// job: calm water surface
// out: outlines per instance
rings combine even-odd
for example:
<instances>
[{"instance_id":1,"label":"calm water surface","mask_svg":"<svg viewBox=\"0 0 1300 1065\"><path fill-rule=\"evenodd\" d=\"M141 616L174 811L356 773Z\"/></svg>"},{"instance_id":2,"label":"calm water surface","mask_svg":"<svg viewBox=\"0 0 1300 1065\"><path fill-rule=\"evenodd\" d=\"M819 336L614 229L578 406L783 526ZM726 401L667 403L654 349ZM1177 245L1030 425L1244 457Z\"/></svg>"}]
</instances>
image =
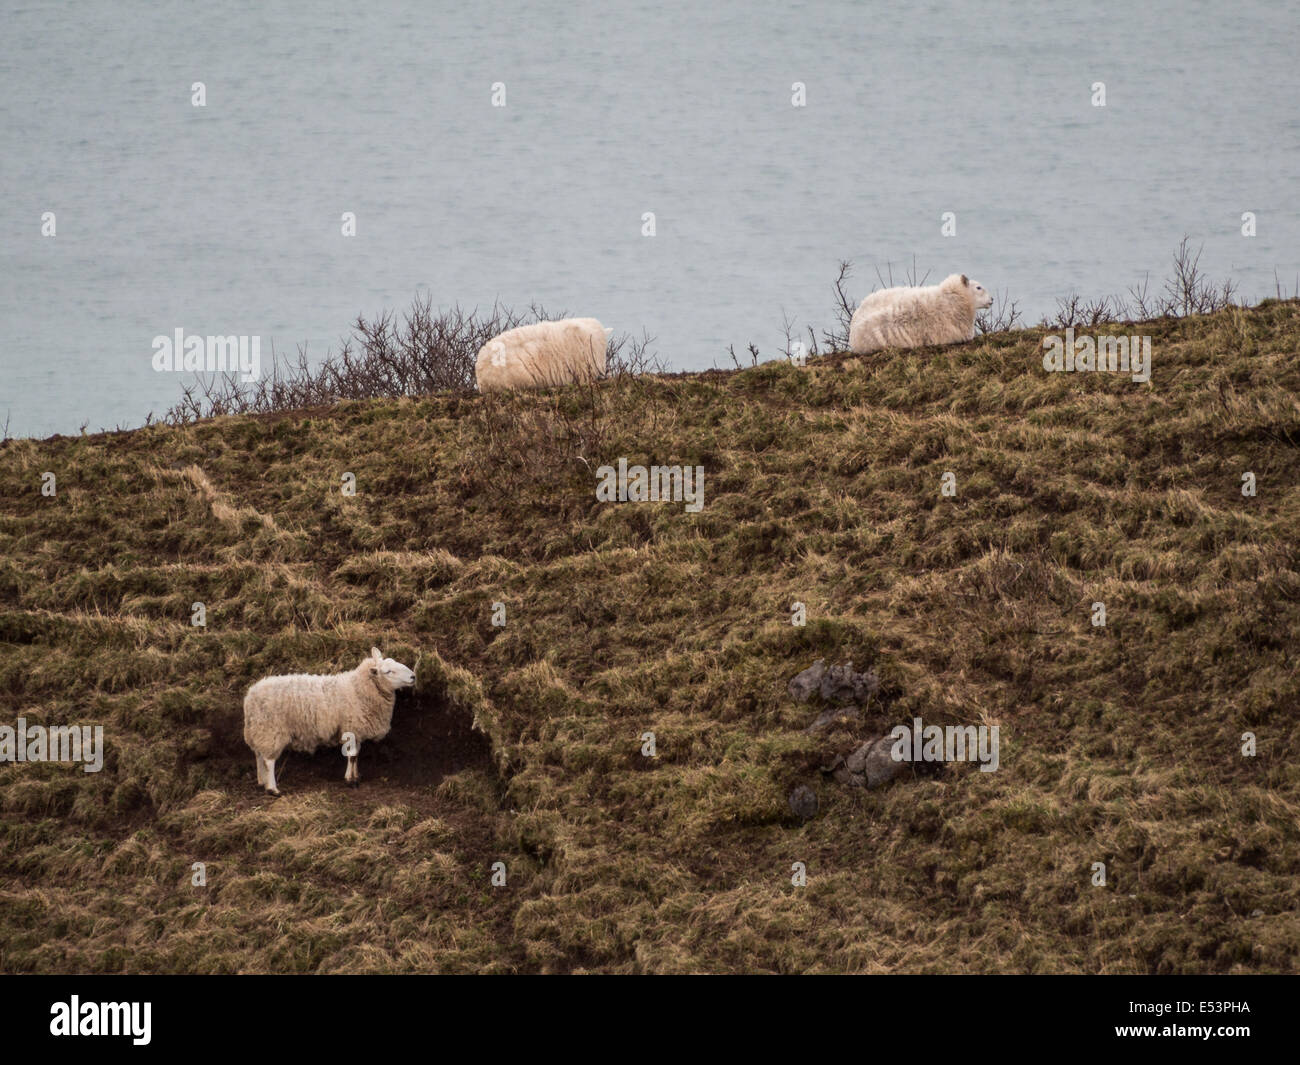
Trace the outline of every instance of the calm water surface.
<instances>
[{"instance_id":1,"label":"calm water surface","mask_svg":"<svg viewBox=\"0 0 1300 1065\"><path fill-rule=\"evenodd\" d=\"M876 270L966 271L1037 319L1070 289L1092 296L1120 292L1147 273L1161 279L1183 234L1204 245L1202 264L1256 300L1300 275L1299 11L1293 3L937 4L663 2L604 5L548 0L521 4L3 4L0 67L0 418L15 436L137 425L177 400L184 376L152 370L152 337L173 332L261 335L264 350L326 352L357 314L405 306L422 290L444 305L530 304L597 316L617 330L655 334L661 355L677 370L730 364L726 345L778 352L784 314L800 324L829 325L836 262L854 260L856 297L873 288ZM1241 236L1241 212L1257 213L1258 236ZM190 106L194 81L206 83L207 107ZM357 236L340 235L342 212L356 213ZM55 212L58 236L41 236L41 215ZM956 214L957 236L941 236L941 214ZM1096 81L1106 83L1106 108L1090 105ZM506 107L492 107L492 83L505 83ZM806 107L791 106L793 82L806 85ZM642 236L643 213L655 213L656 236Z\"/></svg>"}]
</instances>

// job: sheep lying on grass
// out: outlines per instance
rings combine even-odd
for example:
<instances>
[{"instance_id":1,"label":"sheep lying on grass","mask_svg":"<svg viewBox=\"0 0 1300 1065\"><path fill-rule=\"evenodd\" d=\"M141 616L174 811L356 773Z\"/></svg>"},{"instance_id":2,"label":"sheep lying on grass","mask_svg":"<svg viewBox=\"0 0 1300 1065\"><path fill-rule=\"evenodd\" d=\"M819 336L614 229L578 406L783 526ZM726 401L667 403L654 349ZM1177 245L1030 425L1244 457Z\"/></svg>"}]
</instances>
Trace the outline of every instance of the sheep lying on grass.
<instances>
[{"instance_id":1,"label":"sheep lying on grass","mask_svg":"<svg viewBox=\"0 0 1300 1065\"><path fill-rule=\"evenodd\" d=\"M354 738L344 779L353 784L360 783L355 757L361 741L384 738L390 730L396 690L415 685L415 672L372 647L370 654L351 672L332 675L297 674L264 678L250 688L244 700L244 738L256 757L258 783L271 793L279 796L274 773L275 762L287 747L309 754L322 744L342 744L347 733Z\"/></svg>"},{"instance_id":2,"label":"sheep lying on grass","mask_svg":"<svg viewBox=\"0 0 1300 1065\"><path fill-rule=\"evenodd\" d=\"M939 285L889 288L871 294L864 299L852 316L849 337L850 351L863 354L890 347L901 348L954 343L972 339L977 311L992 305L992 296L982 285L963 274L952 274Z\"/></svg>"},{"instance_id":3,"label":"sheep lying on grass","mask_svg":"<svg viewBox=\"0 0 1300 1065\"><path fill-rule=\"evenodd\" d=\"M594 380L605 372L608 336L613 332L594 318L572 318L528 324L505 331L484 345L477 356L476 380L479 392L553 386Z\"/></svg>"}]
</instances>

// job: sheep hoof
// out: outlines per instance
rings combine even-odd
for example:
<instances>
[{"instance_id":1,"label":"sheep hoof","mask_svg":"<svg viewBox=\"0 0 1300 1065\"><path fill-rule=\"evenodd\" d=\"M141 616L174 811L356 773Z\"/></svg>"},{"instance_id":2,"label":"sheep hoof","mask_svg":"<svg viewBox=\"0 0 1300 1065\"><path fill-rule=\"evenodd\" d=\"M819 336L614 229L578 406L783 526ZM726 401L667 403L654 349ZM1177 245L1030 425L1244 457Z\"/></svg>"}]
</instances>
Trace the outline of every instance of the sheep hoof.
<instances>
[{"instance_id":1,"label":"sheep hoof","mask_svg":"<svg viewBox=\"0 0 1300 1065\"><path fill-rule=\"evenodd\" d=\"M269 794L274 797L281 797L281 792L277 789L268 789Z\"/></svg>"},{"instance_id":2,"label":"sheep hoof","mask_svg":"<svg viewBox=\"0 0 1300 1065\"><path fill-rule=\"evenodd\" d=\"M359 779L353 779L348 782L349 786L354 788L359 786Z\"/></svg>"}]
</instances>

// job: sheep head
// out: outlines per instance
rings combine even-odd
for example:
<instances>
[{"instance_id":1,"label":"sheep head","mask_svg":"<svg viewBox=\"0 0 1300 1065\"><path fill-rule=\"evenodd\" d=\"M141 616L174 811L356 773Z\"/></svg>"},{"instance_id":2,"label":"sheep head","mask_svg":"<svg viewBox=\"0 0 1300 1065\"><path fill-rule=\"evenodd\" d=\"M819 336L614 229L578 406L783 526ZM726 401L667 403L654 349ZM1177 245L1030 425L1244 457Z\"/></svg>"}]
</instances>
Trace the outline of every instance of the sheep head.
<instances>
[{"instance_id":1,"label":"sheep head","mask_svg":"<svg viewBox=\"0 0 1300 1065\"><path fill-rule=\"evenodd\" d=\"M940 285L940 290L961 294L976 311L991 306L993 300L992 296L980 282L972 280L966 274L951 274Z\"/></svg>"},{"instance_id":2,"label":"sheep head","mask_svg":"<svg viewBox=\"0 0 1300 1065\"><path fill-rule=\"evenodd\" d=\"M414 671L393 659L384 657L378 648L372 647L370 655L361 665L381 691L390 694L398 690L414 686L416 678Z\"/></svg>"}]
</instances>

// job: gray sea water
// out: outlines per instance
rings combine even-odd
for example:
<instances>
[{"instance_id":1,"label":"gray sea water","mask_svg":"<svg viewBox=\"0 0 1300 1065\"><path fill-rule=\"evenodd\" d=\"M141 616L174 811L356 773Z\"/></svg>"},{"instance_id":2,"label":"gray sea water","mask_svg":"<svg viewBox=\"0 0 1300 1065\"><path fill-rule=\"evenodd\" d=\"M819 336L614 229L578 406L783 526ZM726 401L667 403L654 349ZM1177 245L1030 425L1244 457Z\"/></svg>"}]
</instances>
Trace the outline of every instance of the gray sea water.
<instances>
[{"instance_id":1,"label":"gray sea water","mask_svg":"<svg viewBox=\"0 0 1300 1065\"><path fill-rule=\"evenodd\" d=\"M675 370L731 364L725 348L754 342L770 358L784 345L782 321L828 326L837 261L856 262L855 297L875 287L875 270L966 271L1036 320L1072 289L1096 297L1163 276L1183 234L1204 247L1201 265L1257 300L1300 275L1300 60L1300 11L1294 3L1080 2L863 3L660 0L650 3L260 3L213 0L207 3L0 4L0 420L17 436L137 425L177 400L185 374L154 372L152 338L175 332L261 336L263 348L324 354L358 314L405 306L424 290L440 305L542 304L657 337L657 350ZM341 214L355 212L356 236L341 235ZM1241 235L1245 211L1256 214L1257 236ZM192 84L202 81L207 106L192 107ZM943 212L956 215L956 235L941 235ZM1093 106L1093 83L1105 83L1106 107ZM44 213L54 212L57 235L42 236ZM794 82L805 85L806 106L792 106ZM655 213L655 236L642 235L644 213ZM491 105L496 82L505 84L505 107Z\"/></svg>"}]
</instances>

